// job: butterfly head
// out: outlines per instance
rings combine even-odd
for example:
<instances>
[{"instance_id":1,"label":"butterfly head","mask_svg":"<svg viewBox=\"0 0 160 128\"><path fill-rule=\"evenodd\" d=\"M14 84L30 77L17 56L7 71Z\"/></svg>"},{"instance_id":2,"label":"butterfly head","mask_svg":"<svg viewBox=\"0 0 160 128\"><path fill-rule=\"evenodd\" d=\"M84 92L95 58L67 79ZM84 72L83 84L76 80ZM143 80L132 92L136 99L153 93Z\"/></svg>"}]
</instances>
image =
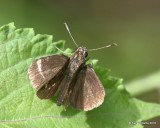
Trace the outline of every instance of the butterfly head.
<instances>
[{"instance_id":1,"label":"butterfly head","mask_svg":"<svg viewBox=\"0 0 160 128\"><path fill-rule=\"evenodd\" d=\"M74 61L74 65L76 62L79 66L80 65L85 62L87 55L88 57L88 52L86 47L78 47L71 57L71 61Z\"/></svg>"},{"instance_id":2,"label":"butterfly head","mask_svg":"<svg viewBox=\"0 0 160 128\"><path fill-rule=\"evenodd\" d=\"M79 56L83 56L85 59L88 55L88 51L86 47L78 47L76 51Z\"/></svg>"}]
</instances>

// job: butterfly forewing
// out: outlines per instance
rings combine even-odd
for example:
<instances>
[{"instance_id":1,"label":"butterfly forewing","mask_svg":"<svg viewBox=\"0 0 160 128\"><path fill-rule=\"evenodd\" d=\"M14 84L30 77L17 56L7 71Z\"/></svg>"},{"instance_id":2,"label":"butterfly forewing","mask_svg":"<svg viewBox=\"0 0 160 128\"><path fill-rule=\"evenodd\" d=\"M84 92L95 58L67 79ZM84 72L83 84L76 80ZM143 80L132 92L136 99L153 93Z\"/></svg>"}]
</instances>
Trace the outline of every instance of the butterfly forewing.
<instances>
[{"instance_id":1,"label":"butterfly forewing","mask_svg":"<svg viewBox=\"0 0 160 128\"><path fill-rule=\"evenodd\" d=\"M29 80L30 78L33 87L37 89L40 89L43 85L47 84L50 80L56 76L57 74L63 67L67 62L69 59L69 58L63 55L53 55L51 56L43 57L39 59L34 61L31 65L28 71L29 75Z\"/></svg>"},{"instance_id":2,"label":"butterfly forewing","mask_svg":"<svg viewBox=\"0 0 160 128\"><path fill-rule=\"evenodd\" d=\"M72 96L71 94L70 104L74 107L81 110L88 111L99 106L103 103L104 99L105 93L103 86L101 82L94 71L90 65L86 65L88 66L83 67L78 75L76 83L74 88L73 91Z\"/></svg>"}]
</instances>

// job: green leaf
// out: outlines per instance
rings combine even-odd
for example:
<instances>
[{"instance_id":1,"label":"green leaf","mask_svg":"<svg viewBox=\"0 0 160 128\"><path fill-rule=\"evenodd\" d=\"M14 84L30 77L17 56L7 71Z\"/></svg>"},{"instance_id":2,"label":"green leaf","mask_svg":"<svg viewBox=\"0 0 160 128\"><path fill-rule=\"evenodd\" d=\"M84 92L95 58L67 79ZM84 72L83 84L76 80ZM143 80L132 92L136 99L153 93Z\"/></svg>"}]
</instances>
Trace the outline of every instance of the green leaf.
<instances>
[{"instance_id":1,"label":"green leaf","mask_svg":"<svg viewBox=\"0 0 160 128\"><path fill-rule=\"evenodd\" d=\"M131 122L139 122L143 120L147 120L160 115L160 105L152 103L147 103L131 97L124 87L122 83L122 79L110 76L109 74L109 70L101 67L95 66L95 70L97 74L101 80L106 90L106 95L104 103L99 107L91 111L87 112L80 111L70 107L67 108L67 111L63 111L63 107L58 107L55 103L56 97L50 100L39 100L35 94L36 90L33 89L28 78L27 69L34 59L53 54L60 54L61 52L57 50L54 46L55 45L62 50L69 54L72 50L64 48L64 41L60 41L52 42L52 36L46 35L35 35L33 29L28 28L16 29L13 23L9 24L1 27L0 30L0 127L5 128L29 128L33 127L38 128L72 128L70 127L77 128L128 128L133 127L140 128L143 126L139 124L135 125L128 124ZM91 62L96 63L96 60Z\"/></svg>"},{"instance_id":2,"label":"green leaf","mask_svg":"<svg viewBox=\"0 0 160 128\"><path fill-rule=\"evenodd\" d=\"M141 94L146 93L153 90L160 88L160 83L159 85L160 81L160 78L159 80L160 76L160 71L158 71L156 72L151 74L147 76L137 79L133 80L130 82L126 84L126 88L130 93L132 96L136 96ZM144 87L145 85L145 89Z\"/></svg>"}]
</instances>

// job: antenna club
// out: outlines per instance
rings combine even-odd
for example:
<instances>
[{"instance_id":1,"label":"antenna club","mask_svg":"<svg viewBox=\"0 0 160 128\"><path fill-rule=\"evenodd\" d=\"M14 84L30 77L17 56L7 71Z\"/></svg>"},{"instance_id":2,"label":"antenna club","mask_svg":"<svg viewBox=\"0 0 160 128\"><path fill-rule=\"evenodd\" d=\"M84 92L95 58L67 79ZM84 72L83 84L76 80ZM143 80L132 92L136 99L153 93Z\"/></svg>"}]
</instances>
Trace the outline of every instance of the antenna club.
<instances>
[{"instance_id":1,"label":"antenna club","mask_svg":"<svg viewBox=\"0 0 160 128\"><path fill-rule=\"evenodd\" d=\"M118 46L118 44L116 43L112 43L111 46Z\"/></svg>"}]
</instances>

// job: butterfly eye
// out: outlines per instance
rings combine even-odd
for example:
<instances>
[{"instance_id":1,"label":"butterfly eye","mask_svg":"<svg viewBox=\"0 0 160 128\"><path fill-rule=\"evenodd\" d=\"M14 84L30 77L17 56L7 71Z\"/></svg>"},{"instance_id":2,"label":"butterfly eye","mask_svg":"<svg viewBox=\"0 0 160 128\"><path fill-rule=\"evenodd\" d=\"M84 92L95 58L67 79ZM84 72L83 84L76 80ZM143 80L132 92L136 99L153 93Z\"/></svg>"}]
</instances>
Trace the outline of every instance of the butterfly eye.
<instances>
[{"instance_id":1,"label":"butterfly eye","mask_svg":"<svg viewBox=\"0 0 160 128\"><path fill-rule=\"evenodd\" d=\"M85 52L85 59L88 55L88 52Z\"/></svg>"}]
</instances>

